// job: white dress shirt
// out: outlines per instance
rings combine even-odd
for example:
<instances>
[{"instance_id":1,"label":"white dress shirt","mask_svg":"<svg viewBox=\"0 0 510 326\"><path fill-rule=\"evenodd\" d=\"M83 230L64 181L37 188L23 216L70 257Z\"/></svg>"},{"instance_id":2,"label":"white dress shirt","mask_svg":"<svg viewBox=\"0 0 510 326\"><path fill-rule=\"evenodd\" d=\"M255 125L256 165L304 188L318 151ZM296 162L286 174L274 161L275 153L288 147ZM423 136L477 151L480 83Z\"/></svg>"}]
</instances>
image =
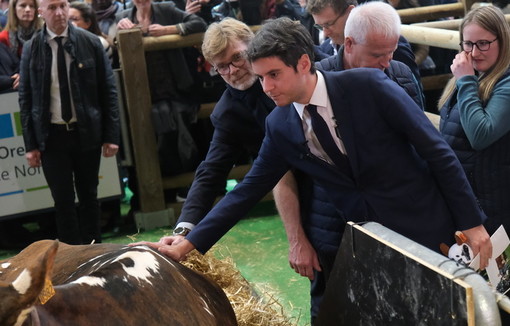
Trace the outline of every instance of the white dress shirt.
<instances>
[{"instance_id":1,"label":"white dress shirt","mask_svg":"<svg viewBox=\"0 0 510 326\"><path fill-rule=\"evenodd\" d=\"M324 78L321 72L317 71L317 77L318 75L317 83L309 103L317 106L317 111L325 121L329 128L329 130L337 146L343 154L347 155L343 142L337 135L337 130L336 132L337 125L329 98ZM293 104L302 121L303 129L307 143L312 154L331 164L334 164L322 147L315 134L312 127L311 118L308 112L305 108L307 104L303 104L294 102Z\"/></svg>"},{"instance_id":2,"label":"white dress shirt","mask_svg":"<svg viewBox=\"0 0 510 326\"><path fill-rule=\"evenodd\" d=\"M58 76L57 56L58 45L54 37L60 36L63 37L62 44L63 45L68 41L68 26L61 35L57 35L50 30L46 29L47 33L46 37L49 45L52 51L51 77L50 96L50 103L51 123L60 124L65 124L65 122L62 118L61 109L60 88ZM77 122L76 115L72 94L72 90L69 82L69 90L71 97L72 119L71 117L70 123ZM68 52L64 50L68 79L69 81L70 66L72 58Z\"/></svg>"}]
</instances>

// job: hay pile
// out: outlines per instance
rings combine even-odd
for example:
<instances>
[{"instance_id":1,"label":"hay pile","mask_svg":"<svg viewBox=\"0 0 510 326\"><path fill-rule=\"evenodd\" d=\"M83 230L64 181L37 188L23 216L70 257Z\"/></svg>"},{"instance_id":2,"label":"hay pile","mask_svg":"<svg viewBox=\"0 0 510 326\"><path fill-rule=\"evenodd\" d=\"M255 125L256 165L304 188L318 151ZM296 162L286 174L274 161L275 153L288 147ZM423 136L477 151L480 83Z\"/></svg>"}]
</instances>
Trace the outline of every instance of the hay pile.
<instances>
[{"instance_id":1,"label":"hay pile","mask_svg":"<svg viewBox=\"0 0 510 326\"><path fill-rule=\"evenodd\" d=\"M266 292L264 297L270 297L269 301L265 300L254 292L249 283L243 278L230 257L220 260L214 257L213 253L209 252L205 255L200 254L194 250L182 264L194 270L202 273L214 281L223 289L232 305L236 315L239 326L293 326L297 324L291 322L283 313L283 308L273 296Z\"/></svg>"}]
</instances>

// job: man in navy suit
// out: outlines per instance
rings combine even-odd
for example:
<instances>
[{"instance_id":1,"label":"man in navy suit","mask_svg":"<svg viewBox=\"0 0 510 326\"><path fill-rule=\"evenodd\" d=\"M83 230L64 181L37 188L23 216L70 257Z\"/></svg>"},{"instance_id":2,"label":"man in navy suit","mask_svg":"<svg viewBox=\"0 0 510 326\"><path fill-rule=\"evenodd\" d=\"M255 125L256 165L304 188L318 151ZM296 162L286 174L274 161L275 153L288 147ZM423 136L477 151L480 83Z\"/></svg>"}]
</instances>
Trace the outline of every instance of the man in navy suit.
<instances>
[{"instance_id":1,"label":"man in navy suit","mask_svg":"<svg viewBox=\"0 0 510 326\"><path fill-rule=\"evenodd\" d=\"M303 26L286 18L281 18L269 22L258 32L248 49L248 57L264 91L278 105L266 119L266 134L257 159L243 181L232 191L177 245L157 245L158 250L173 259L180 260L195 248L204 253L216 242L269 191L273 188L284 174L291 168L313 181L313 188L322 191L323 200L336 208L336 221L330 221L340 237L342 225L349 220L357 222L375 221L438 252L440 242L452 243L454 231L461 230L466 234L474 251L481 254L481 267L485 268L492 251L490 239L482 224L485 218L479 207L455 154L412 99L380 70L363 68L331 73L315 71L313 64L313 42ZM304 221L311 242L317 241L321 234L315 232L313 221ZM332 147L317 139L327 131L339 154L332 155ZM321 130L311 121L318 112L326 126Z\"/></svg>"}]
</instances>

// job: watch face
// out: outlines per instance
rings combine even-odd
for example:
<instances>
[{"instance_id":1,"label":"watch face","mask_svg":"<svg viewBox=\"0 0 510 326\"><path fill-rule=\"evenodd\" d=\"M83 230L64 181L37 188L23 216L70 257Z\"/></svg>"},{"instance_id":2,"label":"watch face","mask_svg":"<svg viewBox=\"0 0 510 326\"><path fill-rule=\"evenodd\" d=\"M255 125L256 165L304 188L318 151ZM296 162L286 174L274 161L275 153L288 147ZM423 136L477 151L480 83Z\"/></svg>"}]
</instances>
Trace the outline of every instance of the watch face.
<instances>
[{"instance_id":1,"label":"watch face","mask_svg":"<svg viewBox=\"0 0 510 326\"><path fill-rule=\"evenodd\" d=\"M183 227L180 227L176 228L173 232L174 235L182 235L184 236L186 235L191 231L187 228Z\"/></svg>"}]
</instances>

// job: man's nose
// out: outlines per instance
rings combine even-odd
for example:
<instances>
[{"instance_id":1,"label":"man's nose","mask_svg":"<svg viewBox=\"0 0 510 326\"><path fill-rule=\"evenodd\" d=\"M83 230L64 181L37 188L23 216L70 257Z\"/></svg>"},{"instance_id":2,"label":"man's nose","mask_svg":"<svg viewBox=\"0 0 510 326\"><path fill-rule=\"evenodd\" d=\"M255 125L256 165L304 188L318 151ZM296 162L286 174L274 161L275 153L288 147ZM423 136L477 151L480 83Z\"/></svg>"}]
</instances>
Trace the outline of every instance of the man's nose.
<instances>
[{"instance_id":1,"label":"man's nose","mask_svg":"<svg viewBox=\"0 0 510 326\"><path fill-rule=\"evenodd\" d=\"M381 67L384 67L382 68L387 69L390 65L390 61L392 60L393 54L393 53L383 56L380 62Z\"/></svg>"},{"instance_id":2,"label":"man's nose","mask_svg":"<svg viewBox=\"0 0 510 326\"><path fill-rule=\"evenodd\" d=\"M271 81L269 79L265 78L263 79L260 80L260 81L264 92L267 93L273 89L273 85Z\"/></svg>"}]
</instances>

